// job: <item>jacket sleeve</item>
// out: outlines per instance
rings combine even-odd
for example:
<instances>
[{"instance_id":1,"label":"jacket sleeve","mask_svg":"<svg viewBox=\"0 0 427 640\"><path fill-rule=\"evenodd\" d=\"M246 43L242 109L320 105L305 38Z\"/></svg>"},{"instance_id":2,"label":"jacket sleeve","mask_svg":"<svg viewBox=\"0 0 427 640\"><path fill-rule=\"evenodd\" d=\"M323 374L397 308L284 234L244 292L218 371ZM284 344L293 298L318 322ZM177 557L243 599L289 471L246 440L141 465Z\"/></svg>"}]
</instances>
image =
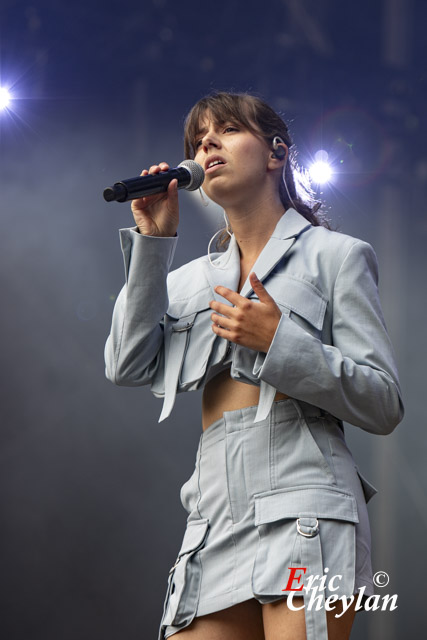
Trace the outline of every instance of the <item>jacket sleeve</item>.
<instances>
[{"instance_id":1,"label":"jacket sleeve","mask_svg":"<svg viewBox=\"0 0 427 640\"><path fill-rule=\"evenodd\" d=\"M259 373L259 377L289 396L322 408L337 417L372 433L383 435L391 433L403 417L403 407L392 345L387 333L380 305L378 290L378 268L376 256L371 246L363 241L357 241L351 247L344 258L335 281L332 297L332 345L324 344L321 340L307 332L287 315L283 313Z\"/></svg>"},{"instance_id":2,"label":"jacket sleeve","mask_svg":"<svg viewBox=\"0 0 427 640\"><path fill-rule=\"evenodd\" d=\"M126 281L117 298L113 312L111 330L105 345L105 374L108 379L118 385L131 386L144 385L152 382L153 378L164 365L163 320L168 306L167 277L174 255L178 237L155 237L143 235L137 232L136 227L131 229L120 229L120 237L125 269Z\"/></svg>"}]
</instances>

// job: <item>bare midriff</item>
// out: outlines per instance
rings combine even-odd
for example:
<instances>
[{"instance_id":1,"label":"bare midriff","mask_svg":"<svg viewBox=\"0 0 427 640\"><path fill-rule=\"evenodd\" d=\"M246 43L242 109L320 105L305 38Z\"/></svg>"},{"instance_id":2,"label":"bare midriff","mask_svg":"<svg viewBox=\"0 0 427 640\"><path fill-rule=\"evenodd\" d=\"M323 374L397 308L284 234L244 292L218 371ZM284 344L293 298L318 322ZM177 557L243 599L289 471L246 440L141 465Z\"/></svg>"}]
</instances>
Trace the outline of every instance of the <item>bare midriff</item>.
<instances>
[{"instance_id":1,"label":"bare midriff","mask_svg":"<svg viewBox=\"0 0 427 640\"><path fill-rule=\"evenodd\" d=\"M230 411L250 406L258 405L259 400L260 388L257 386L241 382L230 377L230 369L226 369L217 375L208 382L204 388L202 399L202 427L204 432L211 424L222 417L224 411ZM286 394L277 391L274 400L276 401L289 398Z\"/></svg>"}]
</instances>

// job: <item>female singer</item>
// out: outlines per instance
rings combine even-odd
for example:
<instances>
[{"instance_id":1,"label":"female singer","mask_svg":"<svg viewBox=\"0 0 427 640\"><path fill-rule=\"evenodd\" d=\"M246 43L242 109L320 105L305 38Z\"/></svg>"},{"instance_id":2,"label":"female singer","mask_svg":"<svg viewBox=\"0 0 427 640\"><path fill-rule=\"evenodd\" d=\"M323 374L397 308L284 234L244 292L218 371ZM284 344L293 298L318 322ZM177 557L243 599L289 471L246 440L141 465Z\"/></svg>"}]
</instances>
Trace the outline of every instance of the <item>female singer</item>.
<instances>
[{"instance_id":1,"label":"female singer","mask_svg":"<svg viewBox=\"0 0 427 640\"><path fill-rule=\"evenodd\" d=\"M404 416L392 347L384 323L377 290L377 261L372 247L361 240L330 230L315 206L309 206L298 194L289 155L292 144L286 124L270 106L254 95L219 92L201 99L188 114L185 126L185 153L205 168L204 193L224 209L226 227L216 251L169 272L178 236L178 181L172 180L167 192L131 201L136 227L120 230L127 280L116 302L105 352L107 378L119 385L150 385L154 395L164 398L161 421L171 413L176 393L203 387L202 428L194 471L181 490L181 501L189 516L180 551L170 573L158 640L179 634L181 640L344 640L349 638L355 612L373 591L369 525L366 503L376 490L360 475L345 441L343 421L375 434L389 434ZM169 170L164 161L140 175Z\"/></svg>"}]
</instances>

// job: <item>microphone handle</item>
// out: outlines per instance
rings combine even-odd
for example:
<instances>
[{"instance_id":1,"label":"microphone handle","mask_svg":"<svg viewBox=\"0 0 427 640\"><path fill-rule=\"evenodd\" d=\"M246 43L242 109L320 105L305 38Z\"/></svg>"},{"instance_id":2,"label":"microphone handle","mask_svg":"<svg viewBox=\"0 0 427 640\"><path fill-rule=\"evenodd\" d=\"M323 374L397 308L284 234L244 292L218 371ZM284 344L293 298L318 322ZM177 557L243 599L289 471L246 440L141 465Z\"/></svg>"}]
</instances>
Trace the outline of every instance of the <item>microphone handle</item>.
<instances>
[{"instance_id":1,"label":"microphone handle","mask_svg":"<svg viewBox=\"0 0 427 640\"><path fill-rule=\"evenodd\" d=\"M103 193L104 199L109 202L114 200L118 202L123 202L150 195L167 191L168 184L174 179L178 179L178 188L183 188L190 184L192 178L189 170L183 167L179 167L154 174L150 174L124 180L116 183L111 187L106 188Z\"/></svg>"}]
</instances>

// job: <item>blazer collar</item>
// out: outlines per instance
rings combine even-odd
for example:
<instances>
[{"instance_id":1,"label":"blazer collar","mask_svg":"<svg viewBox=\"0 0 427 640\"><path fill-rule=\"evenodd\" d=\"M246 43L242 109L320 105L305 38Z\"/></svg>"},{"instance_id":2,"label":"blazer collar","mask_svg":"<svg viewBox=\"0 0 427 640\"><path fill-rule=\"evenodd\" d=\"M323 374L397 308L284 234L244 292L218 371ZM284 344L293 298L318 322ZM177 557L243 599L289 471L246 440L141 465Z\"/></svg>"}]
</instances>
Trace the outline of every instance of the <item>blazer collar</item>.
<instances>
[{"instance_id":1,"label":"blazer collar","mask_svg":"<svg viewBox=\"0 0 427 640\"><path fill-rule=\"evenodd\" d=\"M294 209L290 208L280 218L272 234L257 259L251 270L255 272L259 280L263 281L294 243L296 238L302 231L311 226L311 223ZM215 266L210 265L209 260L205 263L207 267L206 273L211 286L214 298L222 303L225 299L214 291L215 286L221 285L236 291L240 280L240 254L236 239L233 233L227 250L212 261ZM248 297L253 292L248 277L239 293L244 297Z\"/></svg>"}]
</instances>

